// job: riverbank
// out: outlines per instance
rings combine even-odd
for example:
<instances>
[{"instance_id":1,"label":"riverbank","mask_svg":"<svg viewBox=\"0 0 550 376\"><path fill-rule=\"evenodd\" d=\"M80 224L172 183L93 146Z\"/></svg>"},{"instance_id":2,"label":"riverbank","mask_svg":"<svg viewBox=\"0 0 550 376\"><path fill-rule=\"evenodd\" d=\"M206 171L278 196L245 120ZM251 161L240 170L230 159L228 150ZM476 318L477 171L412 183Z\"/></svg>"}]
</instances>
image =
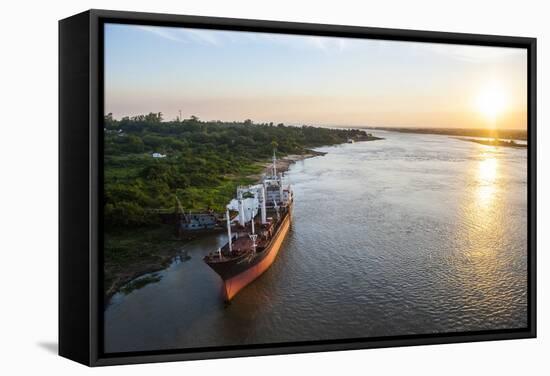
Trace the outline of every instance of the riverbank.
<instances>
[{"instance_id":1,"label":"riverbank","mask_svg":"<svg viewBox=\"0 0 550 376\"><path fill-rule=\"evenodd\" d=\"M320 152L312 150L307 150L307 152L303 154L291 154L277 160L276 167L278 172L282 172L283 173L289 170L290 166L295 163L302 160L319 156L323 156L327 153L323 152ZM272 163L266 164L265 173L272 168Z\"/></svg>"},{"instance_id":2,"label":"riverbank","mask_svg":"<svg viewBox=\"0 0 550 376\"><path fill-rule=\"evenodd\" d=\"M291 165L299 161L319 156L323 156L327 153L312 150L308 150L306 154L294 154L288 155L284 157L277 161L277 165L276 167L278 172L287 172Z\"/></svg>"},{"instance_id":3,"label":"riverbank","mask_svg":"<svg viewBox=\"0 0 550 376\"><path fill-rule=\"evenodd\" d=\"M176 237L174 225L160 225L152 227L134 229L105 234L104 251L104 300L106 305L114 294L135 279L145 274L162 270L166 268L178 254L189 239L180 239Z\"/></svg>"}]
</instances>

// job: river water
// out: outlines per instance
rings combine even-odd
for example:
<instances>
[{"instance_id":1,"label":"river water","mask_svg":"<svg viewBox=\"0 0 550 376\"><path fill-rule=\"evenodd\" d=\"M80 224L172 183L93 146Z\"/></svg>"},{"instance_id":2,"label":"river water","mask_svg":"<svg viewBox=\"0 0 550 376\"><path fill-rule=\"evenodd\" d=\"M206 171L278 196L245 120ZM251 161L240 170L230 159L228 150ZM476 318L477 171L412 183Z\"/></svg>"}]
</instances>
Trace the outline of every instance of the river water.
<instances>
[{"instance_id":1,"label":"river water","mask_svg":"<svg viewBox=\"0 0 550 376\"><path fill-rule=\"evenodd\" d=\"M219 233L181 246L191 259L176 259L172 265L160 273L161 280L127 294L117 293L105 312L105 352L115 352L381 336L526 327L527 323L527 157L525 149L486 146L445 136L376 131L383 140L318 148L327 155L298 162L285 174L295 191L295 205L291 230L274 264L264 275L240 292L229 306L223 305L220 279L202 260L203 256L226 242L226 236Z\"/></svg>"}]
</instances>

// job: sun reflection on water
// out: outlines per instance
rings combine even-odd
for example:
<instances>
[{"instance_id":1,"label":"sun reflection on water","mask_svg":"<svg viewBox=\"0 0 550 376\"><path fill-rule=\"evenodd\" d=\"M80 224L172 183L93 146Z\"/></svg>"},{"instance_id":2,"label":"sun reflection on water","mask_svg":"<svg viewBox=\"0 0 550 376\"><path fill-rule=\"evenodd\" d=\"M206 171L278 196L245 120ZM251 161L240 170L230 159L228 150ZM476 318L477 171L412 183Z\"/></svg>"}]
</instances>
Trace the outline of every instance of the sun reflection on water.
<instances>
[{"instance_id":1,"label":"sun reflection on water","mask_svg":"<svg viewBox=\"0 0 550 376\"><path fill-rule=\"evenodd\" d=\"M464 253L470 261L476 260L476 265L469 266L477 271L478 276L486 272L486 263L494 256L493 246L500 231L502 204L499 197L500 172L498 156L493 149L486 149L476 156L476 161L472 164L469 177L470 181L470 187L466 192L462 213L462 220L465 225L461 229L459 236L462 240Z\"/></svg>"},{"instance_id":2,"label":"sun reflection on water","mask_svg":"<svg viewBox=\"0 0 550 376\"><path fill-rule=\"evenodd\" d=\"M477 178L478 181L476 191L477 205L484 208L490 206L494 199L497 189L498 167L498 160L491 154L488 153L481 156L483 159L479 161L478 165Z\"/></svg>"},{"instance_id":3,"label":"sun reflection on water","mask_svg":"<svg viewBox=\"0 0 550 376\"><path fill-rule=\"evenodd\" d=\"M490 155L484 155L485 159L481 160L479 164L479 177L482 182L489 183L493 183L497 176L497 170L498 164L497 160L494 156Z\"/></svg>"},{"instance_id":4,"label":"sun reflection on water","mask_svg":"<svg viewBox=\"0 0 550 376\"><path fill-rule=\"evenodd\" d=\"M455 266L457 275L460 275L463 291L463 305L468 306L477 306L491 300L500 298L492 288L498 281L500 263L499 258L501 246L502 232L505 228L503 224L503 210L505 206L502 200L502 192L501 188L503 168L498 152L493 148L478 148L473 156L474 160L471 164L467 175L468 187L464 193L464 199L461 203L460 219L457 223L457 249L459 253Z\"/></svg>"}]
</instances>

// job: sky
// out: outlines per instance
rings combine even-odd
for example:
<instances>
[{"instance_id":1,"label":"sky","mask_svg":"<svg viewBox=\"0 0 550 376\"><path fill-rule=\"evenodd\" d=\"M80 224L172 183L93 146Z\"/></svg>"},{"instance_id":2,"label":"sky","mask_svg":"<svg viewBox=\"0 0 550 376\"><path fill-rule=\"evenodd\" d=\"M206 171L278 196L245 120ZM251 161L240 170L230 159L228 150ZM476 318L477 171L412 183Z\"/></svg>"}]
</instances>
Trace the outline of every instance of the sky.
<instances>
[{"instance_id":1,"label":"sky","mask_svg":"<svg viewBox=\"0 0 550 376\"><path fill-rule=\"evenodd\" d=\"M194 29L187 28L113 24L106 24L105 29L105 86L105 113L112 113L115 118L161 111L167 121L174 119L181 113L184 119L194 115L204 120L271 122L299 125L340 126L434 127L526 129L527 119L527 53L525 49L344 38Z\"/></svg>"}]
</instances>

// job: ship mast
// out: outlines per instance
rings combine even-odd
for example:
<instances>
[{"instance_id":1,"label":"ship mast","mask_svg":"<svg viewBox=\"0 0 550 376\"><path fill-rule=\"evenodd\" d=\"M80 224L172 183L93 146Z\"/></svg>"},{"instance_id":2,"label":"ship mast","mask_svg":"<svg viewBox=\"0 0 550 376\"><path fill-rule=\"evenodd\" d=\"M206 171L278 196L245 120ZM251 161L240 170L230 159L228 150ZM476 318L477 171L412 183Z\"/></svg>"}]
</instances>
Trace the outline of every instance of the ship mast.
<instances>
[{"instance_id":1,"label":"ship mast","mask_svg":"<svg viewBox=\"0 0 550 376\"><path fill-rule=\"evenodd\" d=\"M284 201L283 196L284 198L283 191L283 180L282 173L279 173L278 179L279 187L279 195L281 203L284 204Z\"/></svg>"},{"instance_id":2,"label":"ship mast","mask_svg":"<svg viewBox=\"0 0 550 376\"><path fill-rule=\"evenodd\" d=\"M251 224L252 233L254 236L255 232L255 211L256 210L252 209L252 213Z\"/></svg>"},{"instance_id":3,"label":"ship mast","mask_svg":"<svg viewBox=\"0 0 550 376\"><path fill-rule=\"evenodd\" d=\"M276 162L276 158L275 149L273 152L273 176L277 176Z\"/></svg>"},{"instance_id":4,"label":"ship mast","mask_svg":"<svg viewBox=\"0 0 550 376\"><path fill-rule=\"evenodd\" d=\"M228 239L229 251L232 252L232 238L230 220L230 215L229 210L230 209L226 208L226 215L227 227ZM221 249L220 251L220 257L221 255Z\"/></svg>"},{"instance_id":5,"label":"ship mast","mask_svg":"<svg viewBox=\"0 0 550 376\"><path fill-rule=\"evenodd\" d=\"M265 185L263 184L262 183L260 191L261 205L261 222L262 224L266 224L267 223L266 212L266 198Z\"/></svg>"},{"instance_id":6,"label":"ship mast","mask_svg":"<svg viewBox=\"0 0 550 376\"><path fill-rule=\"evenodd\" d=\"M279 207L277 204L276 200L273 200L275 210L276 210L277 219L279 222L280 218Z\"/></svg>"},{"instance_id":7,"label":"ship mast","mask_svg":"<svg viewBox=\"0 0 550 376\"><path fill-rule=\"evenodd\" d=\"M258 236L257 234L249 234L249 236L252 241L252 247L255 253L257 245L256 243L256 240Z\"/></svg>"},{"instance_id":8,"label":"ship mast","mask_svg":"<svg viewBox=\"0 0 550 376\"><path fill-rule=\"evenodd\" d=\"M259 235L255 234L255 229L254 225L255 219L254 221L255 212L253 208L252 211L252 216L251 220L252 232L253 233L249 234L249 237L252 241L252 246L255 253L256 251L256 246L257 248L256 241L258 236Z\"/></svg>"},{"instance_id":9,"label":"ship mast","mask_svg":"<svg viewBox=\"0 0 550 376\"><path fill-rule=\"evenodd\" d=\"M239 222L240 226L244 226L245 224L244 205L242 197L242 193L239 193L238 205L239 217Z\"/></svg>"}]
</instances>

